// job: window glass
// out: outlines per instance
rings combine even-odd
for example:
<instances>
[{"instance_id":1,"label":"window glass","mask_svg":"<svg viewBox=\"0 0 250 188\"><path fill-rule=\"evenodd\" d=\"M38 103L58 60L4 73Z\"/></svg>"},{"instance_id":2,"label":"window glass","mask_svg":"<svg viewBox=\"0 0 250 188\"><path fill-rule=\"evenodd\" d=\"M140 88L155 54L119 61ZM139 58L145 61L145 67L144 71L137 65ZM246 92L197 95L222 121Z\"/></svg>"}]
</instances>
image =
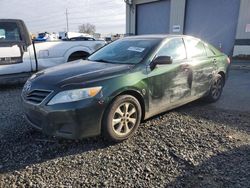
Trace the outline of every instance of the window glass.
<instances>
[{"instance_id":1,"label":"window glass","mask_svg":"<svg viewBox=\"0 0 250 188\"><path fill-rule=\"evenodd\" d=\"M4 29L0 29L0 40L4 40L6 38L5 31Z\"/></svg>"},{"instance_id":2,"label":"window glass","mask_svg":"<svg viewBox=\"0 0 250 188\"><path fill-rule=\"evenodd\" d=\"M176 38L174 39L173 39L168 42L161 48L157 54L157 56L169 56L174 60L182 60L186 58L186 52L184 44L182 38Z\"/></svg>"},{"instance_id":3,"label":"window glass","mask_svg":"<svg viewBox=\"0 0 250 188\"><path fill-rule=\"evenodd\" d=\"M161 39L135 39L123 38L125 39L118 40L114 42L113 42L97 51L88 58L88 60L92 61L96 61L112 63L117 64L136 64L141 62L152 50L153 49L161 42Z\"/></svg>"},{"instance_id":4,"label":"window glass","mask_svg":"<svg viewBox=\"0 0 250 188\"><path fill-rule=\"evenodd\" d=\"M207 56L206 51L204 45L200 40L187 38L186 37L185 41L187 52L188 57L191 58L199 57L203 57Z\"/></svg>"},{"instance_id":5,"label":"window glass","mask_svg":"<svg viewBox=\"0 0 250 188\"><path fill-rule=\"evenodd\" d=\"M19 29L16 23L6 23L2 22L4 23L0 23L0 41L20 41L21 39Z\"/></svg>"},{"instance_id":6,"label":"window glass","mask_svg":"<svg viewBox=\"0 0 250 188\"><path fill-rule=\"evenodd\" d=\"M211 50L213 49L210 49L207 45L206 48L206 52L208 57L214 56L216 54Z\"/></svg>"},{"instance_id":7,"label":"window glass","mask_svg":"<svg viewBox=\"0 0 250 188\"><path fill-rule=\"evenodd\" d=\"M88 37L74 37L69 39L72 41L92 41L95 39Z\"/></svg>"}]
</instances>

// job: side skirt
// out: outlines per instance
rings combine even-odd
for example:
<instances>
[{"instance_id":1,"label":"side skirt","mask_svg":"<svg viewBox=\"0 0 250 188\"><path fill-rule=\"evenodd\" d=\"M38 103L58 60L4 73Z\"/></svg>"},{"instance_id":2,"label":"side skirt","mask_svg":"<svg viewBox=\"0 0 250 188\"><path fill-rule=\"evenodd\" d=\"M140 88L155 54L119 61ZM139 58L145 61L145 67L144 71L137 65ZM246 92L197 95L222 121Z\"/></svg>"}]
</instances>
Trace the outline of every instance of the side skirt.
<instances>
[{"instance_id":1,"label":"side skirt","mask_svg":"<svg viewBox=\"0 0 250 188\"><path fill-rule=\"evenodd\" d=\"M152 112L146 112L144 120L150 119L149 118L161 113L169 111L176 108L184 105L191 102L201 98L205 96L207 94L205 93L206 94L202 94L195 96L193 96L189 98L186 100L179 102L178 101L174 103L170 103L167 107L159 110L159 109L152 109L148 110Z\"/></svg>"}]
</instances>

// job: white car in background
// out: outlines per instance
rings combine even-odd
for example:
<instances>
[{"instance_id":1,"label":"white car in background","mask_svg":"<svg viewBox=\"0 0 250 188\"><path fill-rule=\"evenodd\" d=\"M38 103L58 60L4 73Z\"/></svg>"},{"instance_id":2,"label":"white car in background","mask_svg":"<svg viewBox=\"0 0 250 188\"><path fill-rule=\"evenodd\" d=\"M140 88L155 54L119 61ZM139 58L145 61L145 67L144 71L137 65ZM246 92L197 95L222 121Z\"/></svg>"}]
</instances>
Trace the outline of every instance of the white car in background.
<instances>
[{"instance_id":1,"label":"white car in background","mask_svg":"<svg viewBox=\"0 0 250 188\"><path fill-rule=\"evenodd\" d=\"M80 40L82 41L74 40L68 40L64 41L60 40L44 42L40 42L32 43L29 33L23 21L14 19L0 19L0 31L1 35L0 42L0 84L10 82L14 82L20 78L24 78L28 76L32 73L39 70L76 60L85 58L106 44L106 42L101 40Z\"/></svg>"}]
</instances>

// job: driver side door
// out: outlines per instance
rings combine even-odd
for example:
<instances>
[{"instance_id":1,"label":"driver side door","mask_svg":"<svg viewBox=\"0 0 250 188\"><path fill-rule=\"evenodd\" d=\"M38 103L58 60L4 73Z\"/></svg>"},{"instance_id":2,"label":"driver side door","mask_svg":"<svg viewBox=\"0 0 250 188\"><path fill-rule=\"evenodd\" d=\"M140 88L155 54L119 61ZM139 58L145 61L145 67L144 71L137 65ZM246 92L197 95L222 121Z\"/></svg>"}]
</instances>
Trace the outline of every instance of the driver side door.
<instances>
[{"instance_id":1,"label":"driver side door","mask_svg":"<svg viewBox=\"0 0 250 188\"><path fill-rule=\"evenodd\" d=\"M191 96L192 74L187 58L185 46L182 38L178 37L180 38L169 39L162 45L156 53L155 58L161 56L170 56L173 60L172 64L161 65L157 65L153 70L149 70L148 74L149 96L149 107L152 114L156 114L160 112L166 111L174 106L176 106Z\"/></svg>"}]
</instances>

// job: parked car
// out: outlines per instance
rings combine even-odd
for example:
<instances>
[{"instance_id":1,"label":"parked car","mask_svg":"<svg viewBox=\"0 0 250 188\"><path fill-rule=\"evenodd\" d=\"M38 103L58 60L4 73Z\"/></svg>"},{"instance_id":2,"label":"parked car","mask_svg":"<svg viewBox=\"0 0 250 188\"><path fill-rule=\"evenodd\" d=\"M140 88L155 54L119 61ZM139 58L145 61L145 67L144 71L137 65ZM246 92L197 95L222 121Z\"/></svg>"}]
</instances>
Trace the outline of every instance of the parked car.
<instances>
[{"instance_id":1,"label":"parked car","mask_svg":"<svg viewBox=\"0 0 250 188\"><path fill-rule=\"evenodd\" d=\"M0 84L12 82L21 78L25 77L35 71L50 67L61 64L71 61L85 58L92 53L106 44L105 41L92 40L82 41L60 41L62 40L48 42L44 42L32 43L31 38L27 29L23 21L19 20L9 19L0 19L0 32L1 36L0 41ZM41 38L46 35L41 34Z\"/></svg>"},{"instance_id":2,"label":"parked car","mask_svg":"<svg viewBox=\"0 0 250 188\"><path fill-rule=\"evenodd\" d=\"M104 47L93 54L86 61L74 62L47 69L34 74L27 82L23 88L22 95L26 117L29 123L38 129L50 135L74 139L98 135L101 134L113 141L122 141L132 136L137 129L141 121L163 112L180 106L203 97L210 102L215 102L220 98L227 76L230 61L228 57L209 44L199 39L188 36L170 35L151 35L147 36L137 36L124 38L116 41Z\"/></svg>"},{"instance_id":3,"label":"parked car","mask_svg":"<svg viewBox=\"0 0 250 188\"><path fill-rule=\"evenodd\" d=\"M35 40L36 41L45 42L49 37L49 33L45 32L43 33L39 33Z\"/></svg>"}]
</instances>

